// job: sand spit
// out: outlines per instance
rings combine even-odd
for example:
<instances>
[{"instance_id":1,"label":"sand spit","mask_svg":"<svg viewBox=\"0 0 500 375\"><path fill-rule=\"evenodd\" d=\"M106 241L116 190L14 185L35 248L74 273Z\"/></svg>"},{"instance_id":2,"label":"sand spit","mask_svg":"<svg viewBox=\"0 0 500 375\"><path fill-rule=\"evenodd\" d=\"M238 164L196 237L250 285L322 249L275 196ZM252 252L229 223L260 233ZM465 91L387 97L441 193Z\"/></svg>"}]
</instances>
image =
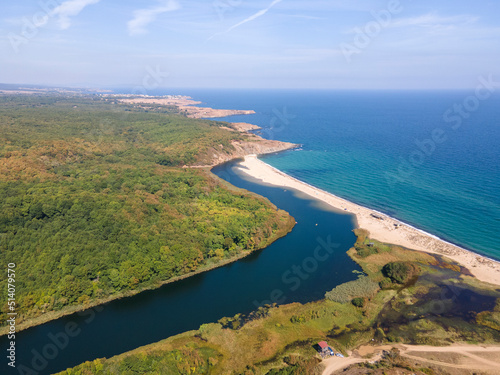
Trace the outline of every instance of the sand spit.
<instances>
[{"instance_id":1,"label":"sand spit","mask_svg":"<svg viewBox=\"0 0 500 375\"><path fill-rule=\"evenodd\" d=\"M248 132L252 130L257 130L262 128L256 125L242 122L233 122L235 123L231 123L233 127L235 127L236 130L240 132Z\"/></svg>"},{"instance_id":2,"label":"sand spit","mask_svg":"<svg viewBox=\"0 0 500 375\"><path fill-rule=\"evenodd\" d=\"M252 110L239 110L217 109L205 107L195 107L202 102L196 101L186 96L164 97L157 97L142 96L133 98L117 99L121 102L131 104L151 105L152 104L168 106L175 106L189 118L210 118L225 117L235 115L240 115L253 114L256 112ZM110 97L114 97L111 94Z\"/></svg>"},{"instance_id":3,"label":"sand spit","mask_svg":"<svg viewBox=\"0 0 500 375\"><path fill-rule=\"evenodd\" d=\"M254 178L261 180L265 183L297 190L316 198L339 210L351 213L356 216L358 227L368 230L372 238L384 242L402 246L408 248L446 256L467 268L479 280L500 286L500 263L454 245L381 213L348 201L296 179L276 169L258 159L256 155L248 155L243 162L239 163L241 171Z\"/></svg>"}]
</instances>

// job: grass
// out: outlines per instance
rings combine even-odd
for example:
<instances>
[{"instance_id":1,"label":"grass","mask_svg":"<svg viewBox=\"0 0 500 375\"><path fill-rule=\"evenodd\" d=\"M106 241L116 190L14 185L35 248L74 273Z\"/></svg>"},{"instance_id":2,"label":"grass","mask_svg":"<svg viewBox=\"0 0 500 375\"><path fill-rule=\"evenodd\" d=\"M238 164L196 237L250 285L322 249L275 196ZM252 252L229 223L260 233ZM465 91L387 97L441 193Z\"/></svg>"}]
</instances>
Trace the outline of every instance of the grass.
<instances>
[{"instance_id":1,"label":"grass","mask_svg":"<svg viewBox=\"0 0 500 375\"><path fill-rule=\"evenodd\" d=\"M360 277L361 283L368 281L375 285L384 278L381 271L385 263L400 261L418 264L421 276L414 283L394 289L380 290L366 298L364 308L354 307L349 298L342 299L342 303L326 299L305 304L296 303L270 308L266 316L248 322L236 329L224 328L218 323L205 324L197 331L188 332L107 360L102 360L103 370L113 374L127 356L153 355L156 360L168 363L163 357L169 357L176 353L185 364L186 358L197 359L199 367L208 362L207 374L266 374L272 370L274 375L285 368L292 372L314 374L322 369L309 359L318 356L314 346L318 341L326 340L333 348L344 353L375 339L377 343L400 342L435 345L444 345L454 342L485 343L500 342L500 327L496 327L500 301L490 311L464 317L451 316L447 310L441 314L422 314L441 292L441 283L446 282L491 297L500 296L491 286L469 277L462 277L455 264L437 256L378 243L358 233L358 241L376 243L368 256L358 256L355 247L348 254L359 263L368 276ZM81 374L101 374L92 370L92 363L80 365ZM398 365L386 360L381 367L389 369ZM336 288L351 290L352 281ZM165 369L161 373L175 374L175 369ZM200 352L198 356L193 355L192 350Z\"/></svg>"},{"instance_id":2,"label":"grass","mask_svg":"<svg viewBox=\"0 0 500 375\"><path fill-rule=\"evenodd\" d=\"M340 285L336 287L331 291L325 294L325 298L326 298L335 302L343 303L347 303L356 298L369 298L373 297L379 288L378 283L374 282L371 278L367 276L361 275L357 279Z\"/></svg>"},{"instance_id":3,"label":"grass","mask_svg":"<svg viewBox=\"0 0 500 375\"><path fill-rule=\"evenodd\" d=\"M115 371L127 357L132 356L137 363L141 362L138 356L144 354L157 357L160 352L165 357L170 357L175 350L182 352L188 347L193 347L197 350L206 349L212 350L212 360L211 373L243 373L247 367L256 367L256 373L262 374L274 367L279 367L283 365L283 359L291 354L309 358L314 357L316 353L313 345L322 340L329 340L334 347L335 341L328 338L328 333L336 326L346 326L364 320L361 310L349 304L340 304L330 301L324 300L304 305L297 303L271 308L267 318L251 321L238 330L225 329L218 323L205 324L197 331L187 332L113 358L109 360L101 360L105 371ZM312 311L318 317L303 323L292 323L291 318L295 315L311 315ZM92 374L92 362L87 362L74 370L85 371ZM345 344L339 342L343 350ZM79 372L70 372L74 374Z\"/></svg>"}]
</instances>

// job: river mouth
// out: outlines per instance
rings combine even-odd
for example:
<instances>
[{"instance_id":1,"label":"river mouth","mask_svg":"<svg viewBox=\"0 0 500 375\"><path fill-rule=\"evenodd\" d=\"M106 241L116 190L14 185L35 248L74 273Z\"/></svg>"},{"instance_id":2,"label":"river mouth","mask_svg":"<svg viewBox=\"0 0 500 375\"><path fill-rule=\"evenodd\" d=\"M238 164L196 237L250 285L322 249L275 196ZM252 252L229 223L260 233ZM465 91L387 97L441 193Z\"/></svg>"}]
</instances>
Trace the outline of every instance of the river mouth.
<instances>
[{"instance_id":1,"label":"river mouth","mask_svg":"<svg viewBox=\"0 0 500 375\"><path fill-rule=\"evenodd\" d=\"M377 342L401 342L406 344L423 345L450 345L457 342L500 342L500 331L491 325L481 323L481 314L487 318L499 305L500 292L496 290L486 290L477 288L465 282L459 272L437 266L426 265L422 274L410 284L400 289L397 293L382 309L375 320L375 324L370 328L358 332L370 332ZM346 340L347 336L343 333L330 336L340 341Z\"/></svg>"},{"instance_id":2,"label":"river mouth","mask_svg":"<svg viewBox=\"0 0 500 375\"><path fill-rule=\"evenodd\" d=\"M353 280L358 276L352 271L361 271L360 267L345 254L355 241L353 216L336 213L320 205L314 199L295 195L294 191L262 185L255 181L247 181L238 175L237 163L233 162L214 168L213 172L234 185L266 197L279 208L290 212L297 222L292 232L267 247L231 264L125 298L117 300L16 333L18 365L45 374L58 372L96 358L109 357L149 344L186 331L197 329L202 324L212 322L241 313L248 313L265 304L274 303L308 302L322 299L325 292L344 282ZM8 348L7 335L0 338L0 347ZM3 375L12 373L11 369L1 366L0 371ZM55 337L63 340L55 343Z\"/></svg>"},{"instance_id":3,"label":"river mouth","mask_svg":"<svg viewBox=\"0 0 500 375\"><path fill-rule=\"evenodd\" d=\"M419 276L415 283L412 291L406 290L398 296L400 300L411 298L416 302L402 305L399 316L403 319L410 319L414 315L421 317L431 317L439 316L469 320L474 318L474 314L491 310L495 307L496 301L500 294L496 292L477 289L465 283L459 278L460 274L454 271L436 266L427 265L423 274ZM383 320L386 311L382 311L380 317Z\"/></svg>"}]
</instances>

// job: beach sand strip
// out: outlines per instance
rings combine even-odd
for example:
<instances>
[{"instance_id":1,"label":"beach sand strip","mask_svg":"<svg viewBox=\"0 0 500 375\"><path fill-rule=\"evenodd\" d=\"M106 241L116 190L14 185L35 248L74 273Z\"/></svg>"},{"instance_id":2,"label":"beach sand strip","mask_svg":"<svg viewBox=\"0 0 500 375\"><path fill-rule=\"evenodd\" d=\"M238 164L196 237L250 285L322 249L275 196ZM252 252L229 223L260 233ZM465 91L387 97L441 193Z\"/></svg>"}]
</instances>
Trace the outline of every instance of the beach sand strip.
<instances>
[{"instance_id":1,"label":"beach sand strip","mask_svg":"<svg viewBox=\"0 0 500 375\"><path fill-rule=\"evenodd\" d=\"M491 284L500 285L500 263L496 261L459 247L379 212L356 204L315 187L292 177L258 159L257 155L249 155L238 165L240 170L246 174L267 184L293 189L304 193L325 203L338 210L355 215L358 227L368 230L371 238L383 242L402 246L407 248L445 256L467 268L477 279Z\"/></svg>"}]
</instances>

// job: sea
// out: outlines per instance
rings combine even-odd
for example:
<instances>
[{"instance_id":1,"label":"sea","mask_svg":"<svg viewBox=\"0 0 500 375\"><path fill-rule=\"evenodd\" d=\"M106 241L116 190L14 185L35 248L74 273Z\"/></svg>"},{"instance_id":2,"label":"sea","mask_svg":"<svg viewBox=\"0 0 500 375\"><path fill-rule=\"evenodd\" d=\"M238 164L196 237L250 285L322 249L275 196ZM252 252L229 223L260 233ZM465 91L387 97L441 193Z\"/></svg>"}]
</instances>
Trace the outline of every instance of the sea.
<instances>
[{"instance_id":1,"label":"sea","mask_svg":"<svg viewBox=\"0 0 500 375\"><path fill-rule=\"evenodd\" d=\"M183 89L157 90L150 95L184 94L202 102L201 106L225 109L254 109L255 114L222 118L223 121L253 123L263 128L257 133L265 138L297 143L302 146L295 150L262 157L263 161L301 180L356 203L382 212L447 241L494 259L500 259L500 93L491 88L478 86L479 89L447 91L340 91L318 90L205 90Z\"/></svg>"},{"instance_id":2,"label":"sea","mask_svg":"<svg viewBox=\"0 0 500 375\"><path fill-rule=\"evenodd\" d=\"M206 106L227 109L254 109L256 114L225 118L220 120L258 124L263 137L301 144L298 149L261 157L265 162L301 180L359 204L381 211L429 233L473 251L500 260L500 197L500 148L500 95L484 91L331 91L185 90L173 89L147 92L151 95L179 94L191 96ZM213 172L235 185L266 197L277 206L290 212L297 222L292 232L267 247L237 262L127 298L117 300L16 333L16 358L18 367L15 371L4 363L0 368L0 374L18 373L22 366L24 373L54 373L95 358L108 357L124 352L238 313L246 313L268 303L308 302L323 298L325 292L342 283L356 279L361 269L345 254L355 241L353 216L329 210L315 200L288 189L267 186L245 178L234 161L214 168ZM5 351L11 345L6 336L1 336L0 347ZM67 333L70 325L77 334L69 340Z\"/></svg>"}]
</instances>

